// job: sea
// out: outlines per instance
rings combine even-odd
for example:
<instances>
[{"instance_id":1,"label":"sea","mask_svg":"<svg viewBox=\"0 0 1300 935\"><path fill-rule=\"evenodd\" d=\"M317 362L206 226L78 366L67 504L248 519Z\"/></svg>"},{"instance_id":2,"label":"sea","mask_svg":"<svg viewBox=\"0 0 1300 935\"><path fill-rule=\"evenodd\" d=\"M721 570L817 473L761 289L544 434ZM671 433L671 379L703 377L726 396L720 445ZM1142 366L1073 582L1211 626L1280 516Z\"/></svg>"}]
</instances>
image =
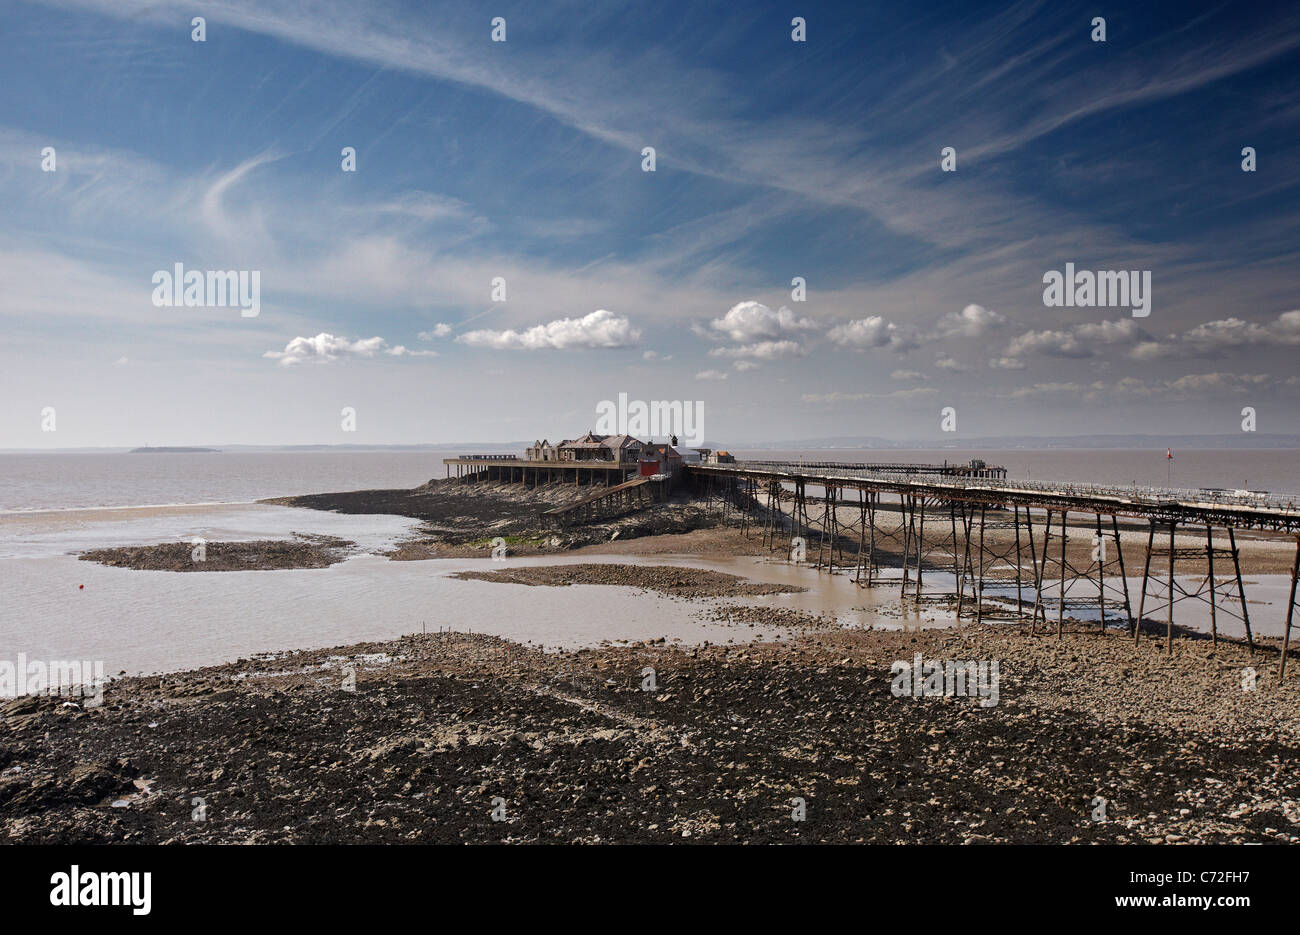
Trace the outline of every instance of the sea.
<instances>
[{"instance_id":1,"label":"sea","mask_svg":"<svg viewBox=\"0 0 1300 935\"><path fill-rule=\"evenodd\" d=\"M446 473L440 459L456 452L347 450L130 454L125 452L0 453L0 659L95 660L110 674L163 672L233 661L259 653L385 639L448 628L493 634L552 649L661 638L684 642L724 642L788 636L759 627L703 620L697 604L659 599L648 614L643 594L600 586L538 588L454 579L455 571L485 567L479 558L394 563L379 554L418 532L418 521L387 515L349 515L257 503L261 499L309 493L416 486ZM1164 449L863 450L733 451L737 458L792 461L959 462L977 459L1007 467L1010 478L1262 490L1277 494L1300 491L1300 450L1183 450L1168 459ZM201 573L135 571L77 560L78 553L93 548L203 539L214 541L283 538L295 533L337 535L357 542L357 554L326 569ZM951 618L936 610L899 608L894 588L860 589L844 576L752 557L655 556L635 562L686 565L808 587L807 593L746 598L745 602L826 613L846 627L952 626ZM1287 578L1265 575L1248 582L1257 633L1280 632ZM627 556L507 558L507 562L551 564L563 561L630 561Z\"/></svg>"}]
</instances>

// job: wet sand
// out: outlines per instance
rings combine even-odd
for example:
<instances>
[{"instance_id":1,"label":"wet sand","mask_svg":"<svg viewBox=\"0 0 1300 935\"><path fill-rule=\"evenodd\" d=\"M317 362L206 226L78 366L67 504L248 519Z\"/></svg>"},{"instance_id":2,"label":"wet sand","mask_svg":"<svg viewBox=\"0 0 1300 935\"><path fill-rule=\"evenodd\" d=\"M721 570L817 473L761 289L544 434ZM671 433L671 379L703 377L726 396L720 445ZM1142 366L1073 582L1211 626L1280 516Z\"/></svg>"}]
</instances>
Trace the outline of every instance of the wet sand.
<instances>
[{"instance_id":1,"label":"wet sand","mask_svg":"<svg viewBox=\"0 0 1300 935\"><path fill-rule=\"evenodd\" d=\"M541 566L533 565L487 571L471 571L456 573L453 577L464 580L478 580L543 587L553 587L591 584L634 588L671 597L691 599L788 593L801 593L807 589L790 585L747 581L737 576L708 570L673 566L653 566L604 563Z\"/></svg>"},{"instance_id":2,"label":"wet sand","mask_svg":"<svg viewBox=\"0 0 1300 935\"><path fill-rule=\"evenodd\" d=\"M608 520L562 529L540 515L543 510L581 497L589 489L555 485L533 488L515 484L466 484L437 480L412 490L359 491L288 498L265 502L346 512L393 513L425 521L424 533L388 553L390 558L404 560L490 556L497 536L506 542L511 555L541 555L584 550L589 553L638 555L679 554L717 556L770 554L761 541L762 516L746 536L739 533L739 513L680 494L671 503L653 505ZM1297 544L1293 536L1241 530L1236 537L1243 574L1291 574ZM986 513L985 547L1007 557L991 563L987 573L993 577L1014 577L1015 530L1001 526L1013 518L1009 512L991 510ZM1066 560L1075 569L1087 569L1093 562L1095 518L1075 514L1066 528ZM1127 518L1119 522L1122 556L1128 577L1141 576L1149 533L1148 524ZM951 568L951 522L946 514L932 515L926 525L926 568ZM902 539L884 534L898 528L898 507L885 503L878 512L877 561L885 567L901 565ZM1206 530L1189 528L1178 531L1174 542L1178 549L1205 549ZM857 532L844 529L836 562L855 563L859 544ZM1204 557L1178 558L1178 574L1207 574L1208 564ZM1109 575L1118 571L1110 520L1102 518ZM1034 514L1034 551L1041 559L1045 523L1042 515ZM1020 565L1027 571L1032 563L1028 533L1022 524ZM1059 513L1050 533L1051 564L1058 560L1060 545ZM1215 580L1233 575L1230 558L1216 554ZM816 557L820 540L819 526L805 533L809 557ZM838 511L840 524L858 522L858 509L845 506ZM1215 549L1230 548L1225 531L1216 529L1213 541ZM778 552L788 551L788 513ZM1156 548L1168 547L1168 530L1156 535ZM1152 562L1153 571L1168 568L1165 558ZM814 499L808 509L821 520ZM945 535L949 554L942 556Z\"/></svg>"}]
</instances>

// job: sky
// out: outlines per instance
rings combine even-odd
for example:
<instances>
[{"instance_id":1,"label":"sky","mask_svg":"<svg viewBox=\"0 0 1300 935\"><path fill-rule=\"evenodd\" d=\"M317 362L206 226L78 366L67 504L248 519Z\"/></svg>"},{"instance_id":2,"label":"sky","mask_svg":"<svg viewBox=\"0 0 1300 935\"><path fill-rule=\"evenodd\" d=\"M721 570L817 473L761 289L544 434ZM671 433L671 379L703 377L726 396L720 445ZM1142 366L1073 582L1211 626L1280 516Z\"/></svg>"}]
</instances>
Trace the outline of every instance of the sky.
<instances>
[{"instance_id":1,"label":"sky","mask_svg":"<svg viewBox=\"0 0 1300 935\"><path fill-rule=\"evenodd\" d=\"M875 436L960 443L962 435L1300 432L1300 8L1287 4L872 3L304 2L69 0L4 2L0 20L0 448L225 444L400 444L572 437L594 427L602 400L697 402L709 441ZM1071 269L1150 276L1146 307L1046 304L1045 276ZM169 303L159 275L182 271L242 271L259 304Z\"/></svg>"}]
</instances>

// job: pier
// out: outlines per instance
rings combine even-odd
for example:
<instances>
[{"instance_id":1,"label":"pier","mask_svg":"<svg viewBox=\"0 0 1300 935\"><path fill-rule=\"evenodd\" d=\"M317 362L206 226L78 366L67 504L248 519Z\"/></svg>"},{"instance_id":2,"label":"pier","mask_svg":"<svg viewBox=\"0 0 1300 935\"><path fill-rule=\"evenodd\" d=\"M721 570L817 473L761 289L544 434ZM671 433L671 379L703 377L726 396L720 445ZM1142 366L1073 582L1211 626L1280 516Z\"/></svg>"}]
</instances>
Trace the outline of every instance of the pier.
<instances>
[{"instance_id":1,"label":"pier","mask_svg":"<svg viewBox=\"0 0 1300 935\"><path fill-rule=\"evenodd\" d=\"M636 462L595 458L579 460L530 460L507 454L468 454L443 459L447 478L454 476L461 482L490 482L523 483L532 487L548 483L593 483L618 484L637 467ZM800 471L848 470L916 475L927 474L984 478L1006 478L1006 468L975 460L968 462L950 464L867 462L762 462L771 465L784 465Z\"/></svg>"},{"instance_id":2,"label":"pier","mask_svg":"<svg viewBox=\"0 0 1300 935\"><path fill-rule=\"evenodd\" d=\"M1010 480L1004 467L979 462L937 463L748 461L685 463L673 481L692 485L698 497L737 512L745 535L759 533L770 552L800 550L801 559L820 569L847 571L861 587L896 586L904 602L950 601L959 619L1008 619L1061 636L1069 610L1097 610L1099 632L1123 626L1136 642L1149 608L1163 608L1165 652L1172 653L1175 605L1190 601L1209 606L1210 638L1217 647L1220 620L1238 620L1251 653L1256 647L1237 540L1240 531L1296 538L1278 677L1284 679L1300 576L1300 495L1276 496L1261 492ZM635 466L623 460L528 460L506 455L467 455L444 459L448 476L461 481L602 486L580 501L542 514L562 525L585 522L667 498L667 482L646 485L630 478ZM1145 535L1140 571L1125 566L1120 523ZM1191 584L1177 579L1178 565L1204 561L1208 569ZM995 588L1008 590L1007 600L985 603L985 593ZM934 570L952 577L951 589L934 586ZM1078 556L1079 534L1087 536L1091 557ZM1075 535L1075 555L1066 550L1071 527ZM1204 544L1186 545L1188 535ZM1130 574L1140 582L1130 589Z\"/></svg>"},{"instance_id":3,"label":"pier","mask_svg":"<svg viewBox=\"0 0 1300 935\"><path fill-rule=\"evenodd\" d=\"M1164 604L1166 652L1172 652L1175 603L1191 600L1209 604L1211 638L1217 646L1219 621L1223 615L1241 621L1250 650L1256 649L1235 534L1242 529L1297 537L1278 675L1284 679L1300 574L1300 499L1250 492L1008 480L1003 470L993 477L951 473L945 466L862 465L748 461L729 464L690 465L686 472L701 496L740 510L744 532L759 530L770 550L786 551L796 539L809 562L820 568L849 570L861 586L898 585L902 600L944 599L954 601L958 618L991 616L983 598L989 583L1016 587L1013 620L1047 630L1052 615L1060 637L1068 609L1097 608L1102 633L1109 623L1122 624L1137 641L1146 609ZM1148 532L1139 589L1132 595L1121 545L1120 518ZM1076 530L1091 530L1091 560L1072 559L1065 547L1072 513ZM1178 561L1207 561L1209 572L1192 588L1175 578ZM953 591L926 590L926 571L949 571L955 583ZM1203 535L1203 547L1176 546L1175 533ZM900 578L880 578L886 565L900 568Z\"/></svg>"}]
</instances>

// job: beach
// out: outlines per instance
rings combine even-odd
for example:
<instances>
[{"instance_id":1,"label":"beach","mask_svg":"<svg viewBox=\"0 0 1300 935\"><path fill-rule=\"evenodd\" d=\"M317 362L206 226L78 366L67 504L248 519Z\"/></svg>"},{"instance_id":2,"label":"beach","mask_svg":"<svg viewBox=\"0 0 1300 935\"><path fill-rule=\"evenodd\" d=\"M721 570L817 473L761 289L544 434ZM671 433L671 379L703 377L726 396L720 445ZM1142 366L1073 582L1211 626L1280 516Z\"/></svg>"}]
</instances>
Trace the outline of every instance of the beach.
<instances>
[{"instance_id":1,"label":"beach","mask_svg":"<svg viewBox=\"0 0 1300 935\"><path fill-rule=\"evenodd\" d=\"M942 596L952 560L927 553L925 601L900 600L896 553L882 540L878 585L860 587L851 536L832 570L790 560L784 534L773 542L718 501L687 494L573 529L548 525L542 510L583 495L583 489L433 482L415 487L287 497L251 507L251 515L330 519L330 532L203 542L209 558L195 562L189 541L103 547L78 554L95 591L123 584L166 603L174 581L204 623L203 650L146 674L114 669L98 705L73 695L24 697L0 703L0 835L16 842L261 843L541 842L1220 843L1299 842L1300 806L1281 769L1300 745L1296 680L1277 684L1278 640L1257 622L1254 653L1221 622L1218 643L1182 609L1168 655L1159 607L1150 605L1136 641L1118 613L1105 631L1078 609L1033 628L1014 612L1014 566L992 569L983 613L1002 622L975 625ZM1242 534L1237 541L1250 584L1278 577L1294 553L1291 539ZM345 641L362 606L389 607L377 594L419 588L419 631L372 610L365 639ZM230 628L230 594L257 601L267 622L296 607L290 629L244 633ZM1067 558L1086 564L1094 530L1082 523L1067 528ZM1134 522L1120 526L1126 563L1141 562L1147 534ZM346 627L292 624L329 606ZM985 545L1006 552L1009 529L992 526ZM1179 546L1205 545L1193 532Z\"/></svg>"},{"instance_id":2,"label":"beach","mask_svg":"<svg viewBox=\"0 0 1300 935\"><path fill-rule=\"evenodd\" d=\"M960 631L820 631L780 644L676 646L660 642L549 653L487 636L443 632L312 652L288 652L197 671L115 682L96 709L27 698L4 706L0 823L5 840L26 842L529 843L1294 843L1300 840L1300 803L1285 771L1300 745L1296 681L1277 688L1265 662L1252 689L1243 689L1243 670L1259 663L1240 648L1180 640L1169 658L1154 644L1086 631L1031 638L999 628L966 626ZM897 695L893 667L920 656L935 660L997 660L1000 677L996 699Z\"/></svg>"}]
</instances>

